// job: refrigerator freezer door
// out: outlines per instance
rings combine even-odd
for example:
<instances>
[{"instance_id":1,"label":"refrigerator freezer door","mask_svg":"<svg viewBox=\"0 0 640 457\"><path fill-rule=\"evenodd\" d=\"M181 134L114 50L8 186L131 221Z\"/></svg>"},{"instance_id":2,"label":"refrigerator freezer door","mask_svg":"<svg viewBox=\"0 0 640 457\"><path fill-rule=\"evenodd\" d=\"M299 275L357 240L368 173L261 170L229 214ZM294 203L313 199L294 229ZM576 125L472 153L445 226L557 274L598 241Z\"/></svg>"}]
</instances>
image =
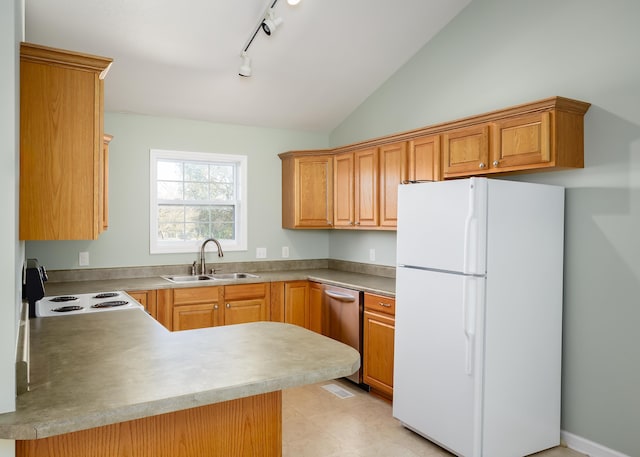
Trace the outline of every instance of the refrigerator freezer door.
<instances>
[{"instance_id":1,"label":"refrigerator freezer door","mask_svg":"<svg viewBox=\"0 0 640 457\"><path fill-rule=\"evenodd\" d=\"M397 260L398 265L408 265L426 268L482 275L486 274L486 246L487 182L486 178L470 178L470 179L403 185L399 187L398 200Z\"/></svg>"},{"instance_id":2,"label":"refrigerator freezer door","mask_svg":"<svg viewBox=\"0 0 640 457\"><path fill-rule=\"evenodd\" d=\"M395 335L394 390L393 415L408 427L460 456L480 457L481 439L482 323L484 306L481 297L485 279L409 268L397 268L397 306ZM478 291L479 301L472 299L465 304L464 293L471 290ZM464 287L465 281L477 281L476 285ZM475 322L468 322L472 315Z\"/></svg>"}]
</instances>

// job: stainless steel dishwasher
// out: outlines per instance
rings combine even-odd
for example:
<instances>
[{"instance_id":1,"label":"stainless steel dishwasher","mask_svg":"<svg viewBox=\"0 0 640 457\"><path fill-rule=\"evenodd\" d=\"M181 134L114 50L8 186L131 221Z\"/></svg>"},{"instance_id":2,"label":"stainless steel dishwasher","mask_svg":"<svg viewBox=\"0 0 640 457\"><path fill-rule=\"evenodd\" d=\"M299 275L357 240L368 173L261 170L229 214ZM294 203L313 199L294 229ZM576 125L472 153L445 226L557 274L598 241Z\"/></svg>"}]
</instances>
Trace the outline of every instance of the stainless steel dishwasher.
<instances>
[{"instance_id":1,"label":"stainless steel dishwasher","mask_svg":"<svg viewBox=\"0 0 640 457\"><path fill-rule=\"evenodd\" d=\"M359 370L346 378L362 386L362 345L363 293L355 290L333 286L325 285L324 287L322 315L323 319L322 333L327 336L350 346L357 350L360 354L361 362L361 366Z\"/></svg>"}]
</instances>

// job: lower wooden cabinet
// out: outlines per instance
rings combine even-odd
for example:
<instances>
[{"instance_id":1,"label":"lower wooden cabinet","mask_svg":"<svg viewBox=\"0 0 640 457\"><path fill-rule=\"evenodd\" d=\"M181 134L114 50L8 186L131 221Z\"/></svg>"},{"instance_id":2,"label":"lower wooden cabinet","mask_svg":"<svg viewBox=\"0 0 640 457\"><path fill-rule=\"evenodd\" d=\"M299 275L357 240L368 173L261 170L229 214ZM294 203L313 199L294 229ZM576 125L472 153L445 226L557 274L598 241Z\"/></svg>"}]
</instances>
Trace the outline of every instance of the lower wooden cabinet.
<instances>
[{"instance_id":1,"label":"lower wooden cabinet","mask_svg":"<svg viewBox=\"0 0 640 457\"><path fill-rule=\"evenodd\" d=\"M290 281L284 283L284 322L294 324L305 328L309 328L309 282L305 280L299 281Z\"/></svg>"},{"instance_id":2,"label":"lower wooden cabinet","mask_svg":"<svg viewBox=\"0 0 640 457\"><path fill-rule=\"evenodd\" d=\"M223 324L227 325L269 320L270 296L270 283L255 283L253 284L248 284L224 286L224 303Z\"/></svg>"},{"instance_id":3,"label":"lower wooden cabinet","mask_svg":"<svg viewBox=\"0 0 640 457\"><path fill-rule=\"evenodd\" d=\"M395 334L395 299L374 294L364 293L364 310L363 366L363 382L371 387L374 392L391 399L393 395L394 338Z\"/></svg>"},{"instance_id":4,"label":"lower wooden cabinet","mask_svg":"<svg viewBox=\"0 0 640 457\"><path fill-rule=\"evenodd\" d=\"M270 320L270 283L244 284L221 286L162 289L157 291L157 320L169 329L175 331Z\"/></svg>"},{"instance_id":5,"label":"lower wooden cabinet","mask_svg":"<svg viewBox=\"0 0 640 457\"><path fill-rule=\"evenodd\" d=\"M322 323L323 319L322 312L322 308L324 287L323 284L314 282L309 282L309 330L313 331L320 334L323 334Z\"/></svg>"},{"instance_id":6,"label":"lower wooden cabinet","mask_svg":"<svg viewBox=\"0 0 640 457\"><path fill-rule=\"evenodd\" d=\"M221 304L223 300L223 287L198 287L196 288L181 288L172 290L172 321L171 330L175 331L211 327L223 324L223 311L221 311Z\"/></svg>"},{"instance_id":7,"label":"lower wooden cabinet","mask_svg":"<svg viewBox=\"0 0 640 457\"><path fill-rule=\"evenodd\" d=\"M127 291L127 294L143 305L144 309L155 319L157 319L157 311L156 290L137 290L135 291Z\"/></svg>"}]
</instances>

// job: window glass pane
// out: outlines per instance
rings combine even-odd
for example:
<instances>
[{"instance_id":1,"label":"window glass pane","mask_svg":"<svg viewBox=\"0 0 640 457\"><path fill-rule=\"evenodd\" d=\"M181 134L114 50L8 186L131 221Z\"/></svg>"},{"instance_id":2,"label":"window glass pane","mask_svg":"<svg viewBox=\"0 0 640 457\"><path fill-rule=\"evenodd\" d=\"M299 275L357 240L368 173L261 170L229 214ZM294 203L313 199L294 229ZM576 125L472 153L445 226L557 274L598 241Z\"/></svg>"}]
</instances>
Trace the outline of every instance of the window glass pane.
<instances>
[{"instance_id":1,"label":"window glass pane","mask_svg":"<svg viewBox=\"0 0 640 457\"><path fill-rule=\"evenodd\" d=\"M183 206L174 206L162 205L158 207L158 223L174 223L176 222L181 223L185 220L184 219L185 210Z\"/></svg>"},{"instance_id":2,"label":"window glass pane","mask_svg":"<svg viewBox=\"0 0 640 457\"><path fill-rule=\"evenodd\" d=\"M158 239L160 240L169 241L184 240L184 224L180 223L158 223Z\"/></svg>"},{"instance_id":3,"label":"window glass pane","mask_svg":"<svg viewBox=\"0 0 640 457\"><path fill-rule=\"evenodd\" d=\"M206 206L185 206L185 222L210 222L210 207Z\"/></svg>"},{"instance_id":4,"label":"window glass pane","mask_svg":"<svg viewBox=\"0 0 640 457\"><path fill-rule=\"evenodd\" d=\"M213 228L214 237L221 240L234 240L235 224L224 222L214 222L212 230Z\"/></svg>"},{"instance_id":5,"label":"window glass pane","mask_svg":"<svg viewBox=\"0 0 640 457\"><path fill-rule=\"evenodd\" d=\"M211 197L210 195L211 200L223 200L227 201L230 200L234 200L234 185L232 184L219 183L215 183L211 185Z\"/></svg>"},{"instance_id":6,"label":"window glass pane","mask_svg":"<svg viewBox=\"0 0 640 457\"><path fill-rule=\"evenodd\" d=\"M230 165L216 164L211 166L211 180L215 182L234 183L234 175L235 165Z\"/></svg>"},{"instance_id":7,"label":"window glass pane","mask_svg":"<svg viewBox=\"0 0 640 457\"><path fill-rule=\"evenodd\" d=\"M185 178L184 176L185 181L204 182L209 182L209 165L205 163L191 162L185 162L184 168Z\"/></svg>"},{"instance_id":8,"label":"window glass pane","mask_svg":"<svg viewBox=\"0 0 640 457\"><path fill-rule=\"evenodd\" d=\"M164 180L183 181L183 167L182 162L163 160L157 160L157 180Z\"/></svg>"},{"instance_id":9,"label":"window glass pane","mask_svg":"<svg viewBox=\"0 0 640 457\"><path fill-rule=\"evenodd\" d=\"M209 184L203 183L185 182L185 200L189 200L202 201L207 200L209 196Z\"/></svg>"},{"instance_id":10,"label":"window glass pane","mask_svg":"<svg viewBox=\"0 0 640 457\"><path fill-rule=\"evenodd\" d=\"M157 198L161 200L183 200L183 183L177 182L158 181L157 185L158 191Z\"/></svg>"},{"instance_id":11,"label":"window glass pane","mask_svg":"<svg viewBox=\"0 0 640 457\"><path fill-rule=\"evenodd\" d=\"M235 215L234 206L217 206L212 209L212 220L218 222L235 222Z\"/></svg>"},{"instance_id":12,"label":"window glass pane","mask_svg":"<svg viewBox=\"0 0 640 457\"><path fill-rule=\"evenodd\" d=\"M204 240L212 235L209 235L210 229L210 223L192 223L188 222L190 223L185 223L185 235L187 240L197 241L198 240Z\"/></svg>"}]
</instances>

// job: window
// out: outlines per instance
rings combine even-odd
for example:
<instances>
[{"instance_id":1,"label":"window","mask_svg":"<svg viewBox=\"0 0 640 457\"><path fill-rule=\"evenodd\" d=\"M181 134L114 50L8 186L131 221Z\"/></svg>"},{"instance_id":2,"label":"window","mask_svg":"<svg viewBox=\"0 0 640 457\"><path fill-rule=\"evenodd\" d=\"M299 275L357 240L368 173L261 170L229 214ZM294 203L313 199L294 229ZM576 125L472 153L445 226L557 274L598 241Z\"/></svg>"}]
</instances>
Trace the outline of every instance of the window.
<instances>
[{"instance_id":1,"label":"window","mask_svg":"<svg viewBox=\"0 0 640 457\"><path fill-rule=\"evenodd\" d=\"M161 253L197 252L201 244L206 238L215 237L227 251L247 250L247 231L246 188L247 156L221 154L150 150L150 253Z\"/></svg>"}]
</instances>

